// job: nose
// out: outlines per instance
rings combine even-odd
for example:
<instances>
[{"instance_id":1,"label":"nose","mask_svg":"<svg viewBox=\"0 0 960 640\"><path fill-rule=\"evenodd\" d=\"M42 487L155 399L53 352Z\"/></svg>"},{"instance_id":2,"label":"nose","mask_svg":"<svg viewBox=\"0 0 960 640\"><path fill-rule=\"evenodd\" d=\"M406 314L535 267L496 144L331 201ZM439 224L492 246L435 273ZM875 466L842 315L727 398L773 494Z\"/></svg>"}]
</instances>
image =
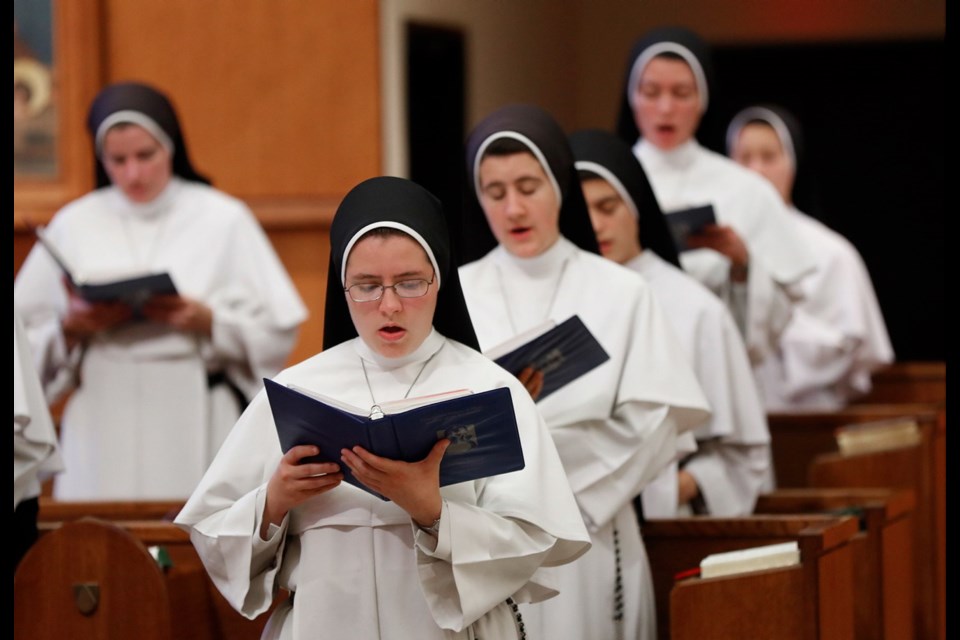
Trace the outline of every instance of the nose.
<instances>
[{"instance_id":1,"label":"nose","mask_svg":"<svg viewBox=\"0 0 960 640\"><path fill-rule=\"evenodd\" d=\"M524 213L525 209L523 203L521 194L515 189L507 189L507 191L504 204L507 215L515 217Z\"/></svg>"},{"instance_id":2,"label":"nose","mask_svg":"<svg viewBox=\"0 0 960 640\"><path fill-rule=\"evenodd\" d=\"M592 228L595 234L599 233L602 227L602 216L591 213L590 218Z\"/></svg>"},{"instance_id":3,"label":"nose","mask_svg":"<svg viewBox=\"0 0 960 640\"><path fill-rule=\"evenodd\" d=\"M384 286L383 294L379 301L379 310L385 315L391 315L402 310L402 302L400 297L392 287Z\"/></svg>"},{"instance_id":4,"label":"nose","mask_svg":"<svg viewBox=\"0 0 960 640\"><path fill-rule=\"evenodd\" d=\"M656 104L658 111L663 112L667 112L673 109L674 103L673 97L667 92L663 92L656 100Z\"/></svg>"},{"instance_id":5,"label":"nose","mask_svg":"<svg viewBox=\"0 0 960 640\"><path fill-rule=\"evenodd\" d=\"M139 177L141 170L140 163L134 160L130 160L123 165L123 177L129 182L136 181Z\"/></svg>"}]
</instances>

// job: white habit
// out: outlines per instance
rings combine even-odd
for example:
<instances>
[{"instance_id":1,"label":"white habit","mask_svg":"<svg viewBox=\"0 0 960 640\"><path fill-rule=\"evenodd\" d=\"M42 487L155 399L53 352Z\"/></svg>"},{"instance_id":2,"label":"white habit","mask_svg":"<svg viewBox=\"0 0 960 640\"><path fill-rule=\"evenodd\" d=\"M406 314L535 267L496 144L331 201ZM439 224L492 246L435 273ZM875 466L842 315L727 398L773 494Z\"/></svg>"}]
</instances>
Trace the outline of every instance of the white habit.
<instances>
[{"instance_id":1,"label":"white habit","mask_svg":"<svg viewBox=\"0 0 960 640\"><path fill-rule=\"evenodd\" d=\"M15 304L24 320L49 403L70 392L61 421L62 450L67 470L56 478L54 493L59 499L185 499L195 487L240 411L226 384L208 387L208 374L224 373L249 397L285 363L307 311L262 228L244 203L208 186L174 177L154 202L133 204L117 188L105 186L63 207L46 229L77 278L106 279L168 270L180 294L201 301L213 310L212 339L181 333L150 322L133 322L96 337L68 353L61 328L68 300L59 268L39 242L32 250L15 279Z\"/></svg>"},{"instance_id":2,"label":"white habit","mask_svg":"<svg viewBox=\"0 0 960 640\"><path fill-rule=\"evenodd\" d=\"M838 409L871 390L871 374L877 367L894 361L894 353L868 271L858 251L845 237L809 216L791 207L791 216L802 241L815 252L817 269L800 281L803 299L783 334L779 351L775 357L765 360L756 370L757 379L768 411L820 410L827 411Z\"/></svg>"},{"instance_id":3,"label":"white habit","mask_svg":"<svg viewBox=\"0 0 960 640\"><path fill-rule=\"evenodd\" d=\"M712 410L711 418L693 432L697 441L696 451L685 462L683 468L695 477L704 501L707 514L720 517L736 517L752 514L759 492L773 490L774 484L769 432L766 417L743 341L727 308L715 295L690 276L648 249L625 265L640 273L650 286L686 352ZM678 516L676 465L672 466L648 486L642 495L645 518L672 518Z\"/></svg>"},{"instance_id":4,"label":"white habit","mask_svg":"<svg viewBox=\"0 0 960 640\"><path fill-rule=\"evenodd\" d=\"M750 256L746 285L732 285L729 278L730 260L723 255L708 249L685 251L680 256L684 270L709 288L726 302L743 334L752 362L757 364L774 352L780 336L790 317L794 300L800 295L796 282L815 267L813 254L797 239L794 225L781 198L769 182L725 157L701 146L693 139L669 151L663 151L641 138L633 148L647 175L661 208L668 219L671 211L709 204L713 206L718 223L733 227L747 246Z\"/></svg>"},{"instance_id":5,"label":"white habit","mask_svg":"<svg viewBox=\"0 0 960 640\"><path fill-rule=\"evenodd\" d=\"M546 571L557 581L561 595L540 604L522 607L530 639L606 640L621 637L652 638L655 631L655 609L650 576L632 500L675 457L677 434L695 427L709 415L708 405L681 348L644 279L620 265L578 248L562 236L549 250L534 258L518 259L499 246L481 259L460 268L462 287L482 350L487 350L550 318L559 323L577 314L609 354L610 360L537 404L550 429L593 542L591 550L574 563ZM615 534L621 555L623 623L615 622Z\"/></svg>"},{"instance_id":6,"label":"white habit","mask_svg":"<svg viewBox=\"0 0 960 640\"><path fill-rule=\"evenodd\" d=\"M32 358L28 341L21 320L14 310L14 411L13 424L14 460L13 505L15 512L20 502L41 496L42 482L63 469L55 429Z\"/></svg>"},{"instance_id":7,"label":"white habit","mask_svg":"<svg viewBox=\"0 0 960 640\"><path fill-rule=\"evenodd\" d=\"M438 538L420 530L404 510L346 483L311 499L291 511L266 542L259 537L266 486L282 456L267 397L261 391L241 417L198 488L175 521L187 530L211 577L229 602L250 619L268 610L277 587L295 592L293 607L281 606L268 624L266 637L301 639L320 637L407 640L474 638L494 640L519 638L516 616L505 600L538 601L555 593L549 585L538 582L536 572L539 566L569 562L587 550L589 538L544 422L520 382L479 353L434 331L414 353L393 360L377 355L358 338L342 343L280 373L276 378L365 409L372 404L360 360L364 358L373 395L379 401L401 399L409 388L412 398L466 387L476 392L502 387L511 389L526 465L523 470L441 488L443 504Z\"/></svg>"}]
</instances>

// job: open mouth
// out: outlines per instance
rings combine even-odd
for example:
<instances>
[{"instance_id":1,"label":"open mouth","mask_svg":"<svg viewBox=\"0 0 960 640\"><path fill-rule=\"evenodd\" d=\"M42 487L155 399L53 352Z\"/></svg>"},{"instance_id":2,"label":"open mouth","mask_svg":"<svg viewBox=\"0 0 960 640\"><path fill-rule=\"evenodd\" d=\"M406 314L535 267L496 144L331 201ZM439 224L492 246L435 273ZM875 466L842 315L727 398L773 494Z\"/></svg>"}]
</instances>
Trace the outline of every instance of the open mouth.
<instances>
[{"instance_id":1,"label":"open mouth","mask_svg":"<svg viewBox=\"0 0 960 640\"><path fill-rule=\"evenodd\" d=\"M521 236L526 234L533 229L530 227L516 227L510 230L511 235L517 236Z\"/></svg>"},{"instance_id":2,"label":"open mouth","mask_svg":"<svg viewBox=\"0 0 960 640\"><path fill-rule=\"evenodd\" d=\"M389 341L399 339L405 335L406 331L404 328L396 325L386 325L380 328L378 332L382 338Z\"/></svg>"}]
</instances>

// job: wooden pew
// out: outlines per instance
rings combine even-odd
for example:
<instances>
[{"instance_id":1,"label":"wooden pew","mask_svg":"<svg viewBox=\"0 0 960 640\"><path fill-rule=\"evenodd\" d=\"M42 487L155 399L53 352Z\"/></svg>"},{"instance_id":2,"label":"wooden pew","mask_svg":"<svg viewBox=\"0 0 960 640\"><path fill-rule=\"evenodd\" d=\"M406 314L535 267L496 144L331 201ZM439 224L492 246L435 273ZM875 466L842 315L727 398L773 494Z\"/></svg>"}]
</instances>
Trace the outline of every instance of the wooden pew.
<instances>
[{"instance_id":1,"label":"wooden pew","mask_svg":"<svg viewBox=\"0 0 960 640\"><path fill-rule=\"evenodd\" d=\"M171 603L164 573L139 539L117 526L98 519L80 519L64 525L42 536L24 557L14 576L14 637L18 640L37 640L67 638L99 639L133 637L148 640L171 640L175 638L171 616Z\"/></svg>"},{"instance_id":2,"label":"wooden pew","mask_svg":"<svg viewBox=\"0 0 960 640\"><path fill-rule=\"evenodd\" d=\"M915 496L913 552L915 564L915 638L946 640L946 412L944 403L914 404L853 405L834 412L813 412L768 415L774 464L778 487L890 488L912 490ZM833 432L840 426L893 418L910 418L918 424L921 436L919 444L891 450L851 455L840 455Z\"/></svg>"},{"instance_id":3,"label":"wooden pew","mask_svg":"<svg viewBox=\"0 0 960 640\"><path fill-rule=\"evenodd\" d=\"M62 523L86 517L93 517L110 521L149 520L159 520L172 522L184 505L184 500L103 501L61 501L48 496L40 496L39 501L38 523Z\"/></svg>"},{"instance_id":4,"label":"wooden pew","mask_svg":"<svg viewBox=\"0 0 960 640\"><path fill-rule=\"evenodd\" d=\"M872 389L868 394L855 400L856 404L915 403L942 403L946 401L946 361L911 361L892 363L873 373L872 380Z\"/></svg>"},{"instance_id":5,"label":"wooden pew","mask_svg":"<svg viewBox=\"0 0 960 640\"><path fill-rule=\"evenodd\" d=\"M58 540L65 535L61 530L75 523L92 521L118 529L135 540L153 564L157 564L148 549L154 546L162 549L171 564L162 574L174 640L258 640L269 616L270 611L252 621L235 611L223 597L210 579L186 532L172 524L172 520L182 507L183 501L118 501L62 502L41 496L38 521L41 537L35 547L45 549L49 543L41 544L54 533L59 532ZM65 562L65 557L54 555L47 563ZM68 527L65 531L71 535L70 546L74 530ZM279 605L283 598L282 593L273 606Z\"/></svg>"},{"instance_id":6,"label":"wooden pew","mask_svg":"<svg viewBox=\"0 0 960 640\"><path fill-rule=\"evenodd\" d=\"M786 640L851 639L854 633L853 552L850 542L858 530L858 518L812 514L808 515L762 515L739 518L700 517L650 520L642 525L642 534L652 570L656 601L658 636L661 640L697 638L776 638ZM800 548L801 565L784 570L770 570L706 579L699 578L675 583L675 575L699 566L700 561L709 554L797 540ZM767 599L775 593L774 602Z\"/></svg>"},{"instance_id":7,"label":"wooden pew","mask_svg":"<svg viewBox=\"0 0 960 640\"><path fill-rule=\"evenodd\" d=\"M913 610L914 606L912 544L913 533L911 517L915 504L914 493L908 490L856 489L783 489L760 495L755 508L756 514L847 513L860 517L860 530L852 539L854 571L855 627L857 640L912 640L914 636Z\"/></svg>"},{"instance_id":8,"label":"wooden pew","mask_svg":"<svg viewBox=\"0 0 960 640\"><path fill-rule=\"evenodd\" d=\"M678 581L670 594L671 640L690 640L748 638L767 638L781 640L804 640L810 637L804 617L806 611L803 606L805 571L802 567L789 567L704 579L695 578Z\"/></svg>"}]
</instances>

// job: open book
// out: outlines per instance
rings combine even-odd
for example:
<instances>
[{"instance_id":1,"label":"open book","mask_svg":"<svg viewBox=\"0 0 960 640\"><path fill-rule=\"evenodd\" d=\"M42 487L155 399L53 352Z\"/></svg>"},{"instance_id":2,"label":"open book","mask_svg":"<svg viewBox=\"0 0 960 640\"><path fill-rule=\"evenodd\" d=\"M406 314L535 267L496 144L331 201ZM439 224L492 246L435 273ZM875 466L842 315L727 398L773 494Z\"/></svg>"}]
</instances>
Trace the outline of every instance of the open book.
<instances>
[{"instance_id":1,"label":"open book","mask_svg":"<svg viewBox=\"0 0 960 640\"><path fill-rule=\"evenodd\" d=\"M920 443L922 436L916 420L905 418L899 419L895 418L847 425L837 428L835 432L835 436L839 450L844 455L886 450L915 445Z\"/></svg>"},{"instance_id":2,"label":"open book","mask_svg":"<svg viewBox=\"0 0 960 640\"><path fill-rule=\"evenodd\" d=\"M320 454L303 462L335 462L340 464L345 481L378 497L386 499L358 481L341 461L341 450L359 445L377 456L409 462L423 460L438 440L448 438L452 441L444 455L440 469L440 487L523 469L525 465L510 389L503 388L477 393L458 391L379 405L385 415L375 418L368 417L368 411L300 388L293 388L269 379L263 380L283 452L297 445L310 444L320 447Z\"/></svg>"},{"instance_id":3,"label":"open book","mask_svg":"<svg viewBox=\"0 0 960 640\"><path fill-rule=\"evenodd\" d=\"M796 541L755 547L708 555L700 562L700 574L701 578L707 578L763 569L786 567L800 564L800 556L799 547Z\"/></svg>"},{"instance_id":4,"label":"open book","mask_svg":"<svg viewBox=\"0 0 960 640\"><path fill-rule=\"evenodd\" d=\"M110 302L117 301L124 302L135 308L139 307L153 295L178 293L170 275L166 272L141 274L117 278L92 280L74 272L70 267L62 254L46 234L43 227L35 227L34 231L37 238L61 269L66 277L71 289L88 302Z\"/></svg>"},{"instance_id":5,"label":"open book","mask_svg":"<svg viewBox=\"0 0 960 640\"><path fill-rule=\"evenodd\" d=\"M665 216L678 252L686 251L690 249L687 243L688 235L699 233L707 224L717 224L713 205L706 205L669 212Z\"/></svg>"},{"instance_id":6,"label":"open book","mask_svg":"<svg viewBox=\"0 0 960 640\"><path fill-rule=\"evenodd\" d=\"M578 316L574 315L558 325L550 321L521 334L485 352L486 356L511 373L517 375L529 365L542 372L544 376L543 388L538 398L539 401L608 360L609 356L600 344Z\"/></svg>"}]
</instances>

